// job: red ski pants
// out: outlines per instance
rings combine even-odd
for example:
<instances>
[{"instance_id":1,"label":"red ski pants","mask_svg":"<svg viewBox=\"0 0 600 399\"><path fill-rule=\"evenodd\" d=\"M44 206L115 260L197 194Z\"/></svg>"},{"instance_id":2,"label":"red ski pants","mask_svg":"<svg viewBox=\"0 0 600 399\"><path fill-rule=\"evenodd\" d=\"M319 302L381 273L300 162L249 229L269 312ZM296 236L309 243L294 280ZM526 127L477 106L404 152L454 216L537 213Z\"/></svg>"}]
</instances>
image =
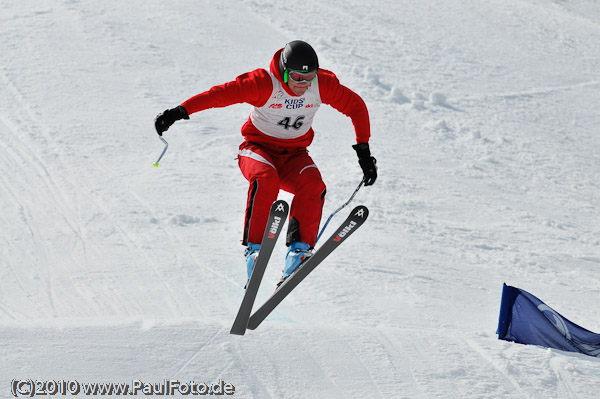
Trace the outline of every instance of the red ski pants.
<instances>
[{"instance_id":1,"label":"red ski pants","mask_svg":"<svg viewBox=\"0 0 600 399\"><path fill-rule=\"evenodd\" d=\"M250 182L248 193L243 239L242 244L253 243L257 244L261 243L271 205L277 199L280 188L294 195L290 210L290 220L287 238L287 245L294 241L302 241L314 247L321 218L326 189L319 170L309 155L306 148L286 148L254 143L246 141L240 145L238 157L239 166L244 176Z\"/></svg>"}]
</instances>

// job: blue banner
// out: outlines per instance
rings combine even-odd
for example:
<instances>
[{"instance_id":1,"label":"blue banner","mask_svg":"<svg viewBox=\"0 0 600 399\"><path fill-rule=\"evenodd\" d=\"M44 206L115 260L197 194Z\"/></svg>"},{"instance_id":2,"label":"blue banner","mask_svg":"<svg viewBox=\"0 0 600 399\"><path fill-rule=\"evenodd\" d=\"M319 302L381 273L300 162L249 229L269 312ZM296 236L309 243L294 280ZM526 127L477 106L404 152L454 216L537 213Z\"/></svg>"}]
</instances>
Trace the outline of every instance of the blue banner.
<instances>
[{"instance_id":1,"label":"blue banner","mask_svg":"<svg viewBox=\"0 0 600 399\"><path fill-rule=\"evenodd\" d=\"M600 357L600 335L587 330L573 323L565 318L534 296L523 290L504 284L503 289L498 328L497 332L499 339L525 344L529 344L558 349L564 351L577 352L596 357Z\"/></svg>"}]
</instances>

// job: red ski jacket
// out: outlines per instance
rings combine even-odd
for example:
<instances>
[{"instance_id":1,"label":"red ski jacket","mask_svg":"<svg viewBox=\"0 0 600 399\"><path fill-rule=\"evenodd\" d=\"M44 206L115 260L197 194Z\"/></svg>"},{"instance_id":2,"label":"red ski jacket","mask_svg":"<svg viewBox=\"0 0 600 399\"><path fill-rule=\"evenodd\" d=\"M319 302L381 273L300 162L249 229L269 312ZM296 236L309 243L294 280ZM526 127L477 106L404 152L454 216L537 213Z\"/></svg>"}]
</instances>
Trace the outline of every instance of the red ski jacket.
<instances>
[{"instance_id":1,"label":"red ski jacket","mask_svg":"<svg viewBox=\"0 0 600 399\"><path fill-rule=\"evenodd\" d=\"M288 95L297 97L283 81L279 67L279 59L282 49L275 53L270 65L270 72L264 69L259 69L240 75L233 81L216 86L181 103L189 115L210 108L224 107L239 103L247 103L259 108L263 107L270 99L274 90L273 76L279 81ZM369 141L370 135L370 125L367 107L359 95L341 84L333 72L319 68L317 77L319 94L322 102L331 106L343 114L351 118L355 131L357 143L365 143ZM249 118L240 131L247 141L262 142L283 147L308 147L314 139L314 132L312 127L302 136L289 139L275 137L259 130Z\"/></svg>"}]
</instances>

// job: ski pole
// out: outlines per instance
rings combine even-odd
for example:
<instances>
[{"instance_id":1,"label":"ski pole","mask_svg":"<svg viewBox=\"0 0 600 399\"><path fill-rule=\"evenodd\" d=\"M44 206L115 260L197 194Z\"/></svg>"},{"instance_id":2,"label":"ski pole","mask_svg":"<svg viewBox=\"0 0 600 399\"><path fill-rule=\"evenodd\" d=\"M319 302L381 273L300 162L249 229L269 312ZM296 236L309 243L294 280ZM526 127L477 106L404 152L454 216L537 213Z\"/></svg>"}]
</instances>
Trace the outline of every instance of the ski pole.
<instances>
[{"instance_id":1,"label":"ski pole","mask_svg":"<svg viewBox=\"0 0 600 399\"><path fill-rule=\"evenodd\" d=\"M160 140L165 144L164 148L162 152L158 158L153 164L154 167L158 167L159 166L159 162L162 158L166 151L168 147L168 144L166 140L161 136L159 136Z\"/></svg>"},{"instance_id":2,"label":"ski pole","mask_svg":"<svg viewBox=\"0 0 600 399\"><path fill-rule=\"evenodd\" d=\"M349 204L353 199L356 195L364 183L364 179L363 179L355 190L348 201L345 203L331 214L328 218L318 235L315 243L318 242L325 229L335 214L336 214Z\"/></svg>"}]
</instances>

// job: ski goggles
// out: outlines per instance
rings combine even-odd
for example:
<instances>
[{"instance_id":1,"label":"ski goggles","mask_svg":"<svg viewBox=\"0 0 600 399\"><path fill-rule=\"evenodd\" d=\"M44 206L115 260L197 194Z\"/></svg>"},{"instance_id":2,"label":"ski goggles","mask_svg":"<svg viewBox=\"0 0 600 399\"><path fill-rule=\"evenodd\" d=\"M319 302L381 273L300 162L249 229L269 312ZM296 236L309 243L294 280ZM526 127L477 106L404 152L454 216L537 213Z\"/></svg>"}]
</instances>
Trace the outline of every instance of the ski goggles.
<instances>
[{"instance_id":1,"label":"ski goggles","mask_svg":"<svg viewBox=\"0 0 600 399\"><path fill-rule=\"evenodd\" d=\"M317 72L316 70L309 72L304 72L292 70L286 70L284 74L284 81L286 84L289 79L296 83L303 83L310 82L314 81L317 76Z\"/></svg>"}]
</instances>

